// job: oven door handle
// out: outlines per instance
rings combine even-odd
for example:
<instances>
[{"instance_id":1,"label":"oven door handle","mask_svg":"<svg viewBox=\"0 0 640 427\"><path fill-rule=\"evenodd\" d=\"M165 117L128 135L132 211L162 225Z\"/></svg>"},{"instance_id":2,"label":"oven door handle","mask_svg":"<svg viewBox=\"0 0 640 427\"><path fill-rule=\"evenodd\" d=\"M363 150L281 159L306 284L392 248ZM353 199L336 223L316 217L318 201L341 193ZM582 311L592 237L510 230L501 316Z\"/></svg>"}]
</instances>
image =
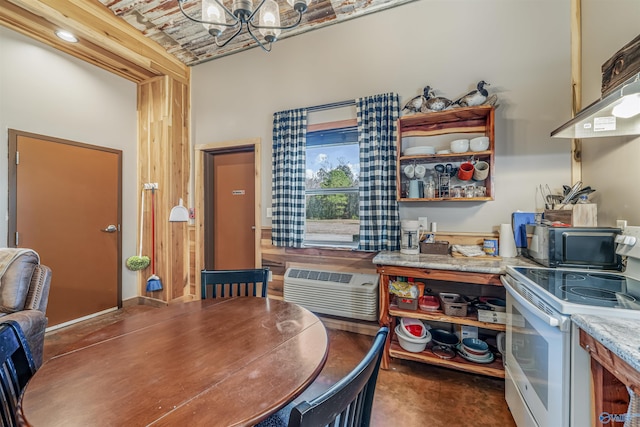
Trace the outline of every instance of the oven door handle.
<instances>
[{"instance_id":1,"label":"oven door handle","mask_svg":"<svg viewBox=\"0 0 640 427\"><path fill-rule=\"evenodd\" d=\"M561 323L559 319L548 314L540 309L525 298L524 298L504 276L500 276L500 280L501 280L504 286L511 295L515 299L522 305L541 319L550 326L555 327L561 327Z\"/></svg>"}]
</instances>

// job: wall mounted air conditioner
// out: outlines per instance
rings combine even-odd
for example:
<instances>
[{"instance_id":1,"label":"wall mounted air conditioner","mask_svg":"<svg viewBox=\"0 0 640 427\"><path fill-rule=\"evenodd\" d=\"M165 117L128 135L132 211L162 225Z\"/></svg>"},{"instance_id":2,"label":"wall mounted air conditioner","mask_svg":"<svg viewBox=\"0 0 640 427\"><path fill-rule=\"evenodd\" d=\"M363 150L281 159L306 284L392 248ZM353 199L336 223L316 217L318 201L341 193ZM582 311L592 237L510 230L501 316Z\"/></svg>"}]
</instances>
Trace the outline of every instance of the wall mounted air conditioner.
<instances>
[{"instance_id":1,"label":"wall mounted air conditioner","mask_svg":"<svg viewBox=\"0 0 640 427\"><path fill-rule=\"evenodd\" d=\"M284 279L284 300L303 306L312 312L362 320L374 321L378 319L378 275L355 273L290 268L286 271Z\"/></svg>"}]
</instances>

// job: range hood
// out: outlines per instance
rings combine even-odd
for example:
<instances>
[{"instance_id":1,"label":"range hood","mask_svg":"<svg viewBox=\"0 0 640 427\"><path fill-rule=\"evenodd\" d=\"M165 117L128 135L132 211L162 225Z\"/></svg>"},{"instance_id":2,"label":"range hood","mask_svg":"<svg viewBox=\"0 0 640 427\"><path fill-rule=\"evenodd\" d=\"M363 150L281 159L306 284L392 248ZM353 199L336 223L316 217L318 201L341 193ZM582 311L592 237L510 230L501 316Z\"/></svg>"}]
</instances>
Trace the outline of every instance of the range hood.
<instances>
[{"instance_id":1,"label":"range hood","mask_svg":"<svg viewBox=\"0 0 640 427\"><path fill-rule=\"evenodd\" d=\"M550 133L552 137L565 138L586 138L620 136L640 135L640 72L618 86L608 94L582 110L571 120Z\"/></svg>"}]
</instances>

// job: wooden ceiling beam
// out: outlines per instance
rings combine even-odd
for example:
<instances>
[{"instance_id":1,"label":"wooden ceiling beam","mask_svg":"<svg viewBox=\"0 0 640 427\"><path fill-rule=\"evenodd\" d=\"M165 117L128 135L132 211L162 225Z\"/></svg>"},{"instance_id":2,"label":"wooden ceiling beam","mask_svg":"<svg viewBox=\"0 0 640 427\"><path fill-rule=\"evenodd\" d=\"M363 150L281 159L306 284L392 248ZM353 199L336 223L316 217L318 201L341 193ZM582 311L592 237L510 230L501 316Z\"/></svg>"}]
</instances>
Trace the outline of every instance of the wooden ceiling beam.
<instances>
[{"instance_id":1,"label":"wooden ceiling beam","mask_svg":"<svg viewBox=\"0 0 640 427\"><path fill-rule=\"evenodd\" d=\"M96 0L0 0L0 23L5 26L116 74L138 83L152 77L166 75L188 85L190 71L188 67L163 49L160 45L144 36L141 32L116 16ZM80 39L80 43L70 44L57 38L53 32L56 28L70 31Z\"/></svg>"}]
</instances>

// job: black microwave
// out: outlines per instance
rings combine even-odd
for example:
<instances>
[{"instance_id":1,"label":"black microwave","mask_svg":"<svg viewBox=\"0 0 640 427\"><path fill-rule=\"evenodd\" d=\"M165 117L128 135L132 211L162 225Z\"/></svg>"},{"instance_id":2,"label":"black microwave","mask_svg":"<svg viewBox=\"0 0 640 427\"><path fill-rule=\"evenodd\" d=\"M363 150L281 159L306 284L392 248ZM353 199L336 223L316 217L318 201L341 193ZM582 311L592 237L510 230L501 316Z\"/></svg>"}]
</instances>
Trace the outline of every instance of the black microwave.
<instances>
[{"instance_id":1,"label":"black microwave","mask_svg":"<svg viewBox=\"0 0 640 427\"><path fill-rule=\"evenodd\" d=\"M623 270L621 256L616 253L615 237L621 233L620 228L600 227L557 227L537 224L535 225L527 225L527 256L537 262L548 267L582 268L589 269Z\"/></svg>"}]
</instances>

